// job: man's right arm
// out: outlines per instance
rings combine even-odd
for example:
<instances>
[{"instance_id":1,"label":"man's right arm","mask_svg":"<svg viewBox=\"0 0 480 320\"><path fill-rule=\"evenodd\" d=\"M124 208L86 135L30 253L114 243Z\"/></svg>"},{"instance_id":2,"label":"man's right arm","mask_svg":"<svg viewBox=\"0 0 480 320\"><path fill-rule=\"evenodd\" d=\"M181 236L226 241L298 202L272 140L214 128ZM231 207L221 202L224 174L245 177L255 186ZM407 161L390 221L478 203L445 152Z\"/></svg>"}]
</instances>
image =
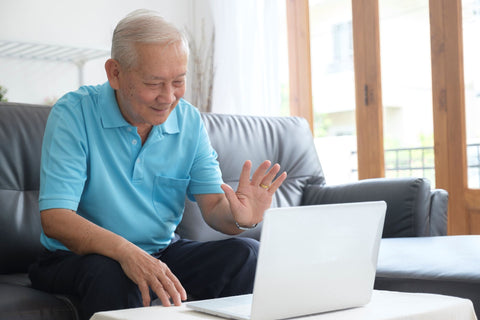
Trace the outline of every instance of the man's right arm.
<instances>
[{"instance_id":1,"label":"man's right arm","mask_svg":"<svg viewBox=\"0 0 480 320\"><path fill-rule=\"evenodd\" d=\"M72 211L67 209L49 209L41 212L41 220L45 236L58 240L73 252L80 255L91 254L95 253L109 257L119 262L126 275L137 284L141 292L144 306L150 306L150 300L149 287L153 290L161 300L164 306L170 305L169 296L173 301L175 305L180 305L182 300L186 300L186 292L179 281L165 264L159 260L154 258L146 252L122 237L91 222Z\"/></svg>"}]
</instances>

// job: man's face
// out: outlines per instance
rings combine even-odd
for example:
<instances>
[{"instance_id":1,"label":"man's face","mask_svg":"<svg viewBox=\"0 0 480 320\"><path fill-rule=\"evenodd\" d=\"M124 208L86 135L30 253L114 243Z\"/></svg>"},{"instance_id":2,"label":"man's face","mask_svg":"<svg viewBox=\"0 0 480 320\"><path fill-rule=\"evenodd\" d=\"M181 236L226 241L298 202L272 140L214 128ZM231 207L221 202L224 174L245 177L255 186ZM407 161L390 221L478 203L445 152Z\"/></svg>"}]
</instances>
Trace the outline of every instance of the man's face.
<instances>
[{"instance_id":1,"label":"man's face","mask_svg":"<svg viewBox=\"0 0 480 320\"><path fill-rule=\"evenodd\" d=\"M181 45L179 43L170 45L148 44L142 44L136 45L137 51L137 59L132 68L127 69L120 66L116 84L116 98L123 116L131 124L138 127L148 127L164 123L181 98L184 96L186 88L187 55L182 49Z\"/></svg>"}]
</instances>

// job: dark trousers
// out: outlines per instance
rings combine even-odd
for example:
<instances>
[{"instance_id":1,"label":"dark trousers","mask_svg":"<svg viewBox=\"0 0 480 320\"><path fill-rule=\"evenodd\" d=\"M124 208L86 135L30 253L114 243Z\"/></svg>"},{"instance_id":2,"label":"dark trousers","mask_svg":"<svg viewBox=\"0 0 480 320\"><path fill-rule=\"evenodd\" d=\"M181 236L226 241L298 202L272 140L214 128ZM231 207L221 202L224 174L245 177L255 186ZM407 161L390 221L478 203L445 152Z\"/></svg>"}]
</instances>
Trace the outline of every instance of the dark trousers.
<instances>
[{"instance_id":1,"label":"dark trousers","mask_svg":"<svg viewBox=\"0 0 480 320\"><path fill-rule=\"evenodd\" d=\"M138 287L124 273L119 263L107 257L95 254L80 256L68 251L45 251L37 263L30 268L30 278L34 288L53 293L78 296L80 302L79 311L81 319L89 319L95 312L129 308L142 306L142 299ZM173 243L165 249L152 255L166 263L180 281L190 297L197 299L204 299L248 293L252 293L258 250L258 242L252 239L242 238L234 238L225 240L206 242L200 242L181 239ZM152 300L156 298L151 290Z\"/></svg>"}]
</instances>

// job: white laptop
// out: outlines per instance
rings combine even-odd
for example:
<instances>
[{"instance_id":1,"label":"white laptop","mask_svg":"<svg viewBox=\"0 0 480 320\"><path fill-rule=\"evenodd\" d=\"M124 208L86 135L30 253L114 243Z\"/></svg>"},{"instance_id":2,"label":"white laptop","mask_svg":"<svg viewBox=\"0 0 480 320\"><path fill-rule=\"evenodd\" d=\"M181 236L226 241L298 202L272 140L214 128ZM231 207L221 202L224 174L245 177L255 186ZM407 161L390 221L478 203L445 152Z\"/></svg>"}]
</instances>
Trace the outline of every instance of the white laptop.
<instances>
[{"instance_id":1,"label":"white laptop","mask_svg":"<svg viewBox=\"0 0 480 320\"><path fill-rule=\"evenodd\" d=\"M187 303L187 307L226 318L237 319L268 320L289 318L355 307L365 305L370 301L376 272L378 253L383 228L386 209L386 203L382 201L280 208L273 208L266 211L263 224L253 294L206 300Z\"/></svg>"}]
</instances>

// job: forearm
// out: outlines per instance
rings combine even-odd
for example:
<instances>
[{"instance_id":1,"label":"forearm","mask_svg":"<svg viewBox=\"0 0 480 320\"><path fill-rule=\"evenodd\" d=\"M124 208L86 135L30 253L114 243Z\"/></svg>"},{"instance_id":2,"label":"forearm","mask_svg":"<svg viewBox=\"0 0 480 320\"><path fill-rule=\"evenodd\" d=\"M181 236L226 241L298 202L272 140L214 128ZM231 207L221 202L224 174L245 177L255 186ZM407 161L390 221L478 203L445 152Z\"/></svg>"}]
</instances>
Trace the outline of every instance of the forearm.
<instances>
[{"instance_id":1,"label":"forearm","mask_svg":"<svg viewBox=\"0 0 480 320\"><path fill-rule=\"evenodd\" d=\"M238 234L242 232L236 225L229 203L223 194L218 194L213 197L202 195L196 195L196 200L200 207L202 212L203 217L205 221L209 226L218 231L226 234L233 235Z\"/></svg>"},{"instance_id":2,"label":"forearm","mask_svg":"<svg viewBox=\"0 0 480 320\"><path fill-rule=\"evenodd\" d=\"M50 209L41 212L41 219L44 232L49 237L58 240L73 252L81 255L94 253L103 255L119 261L120 259L122 248L132 244L122 237L91 222L77 214L73 211L65 209Z\"/></svg>"}]
</instances>

